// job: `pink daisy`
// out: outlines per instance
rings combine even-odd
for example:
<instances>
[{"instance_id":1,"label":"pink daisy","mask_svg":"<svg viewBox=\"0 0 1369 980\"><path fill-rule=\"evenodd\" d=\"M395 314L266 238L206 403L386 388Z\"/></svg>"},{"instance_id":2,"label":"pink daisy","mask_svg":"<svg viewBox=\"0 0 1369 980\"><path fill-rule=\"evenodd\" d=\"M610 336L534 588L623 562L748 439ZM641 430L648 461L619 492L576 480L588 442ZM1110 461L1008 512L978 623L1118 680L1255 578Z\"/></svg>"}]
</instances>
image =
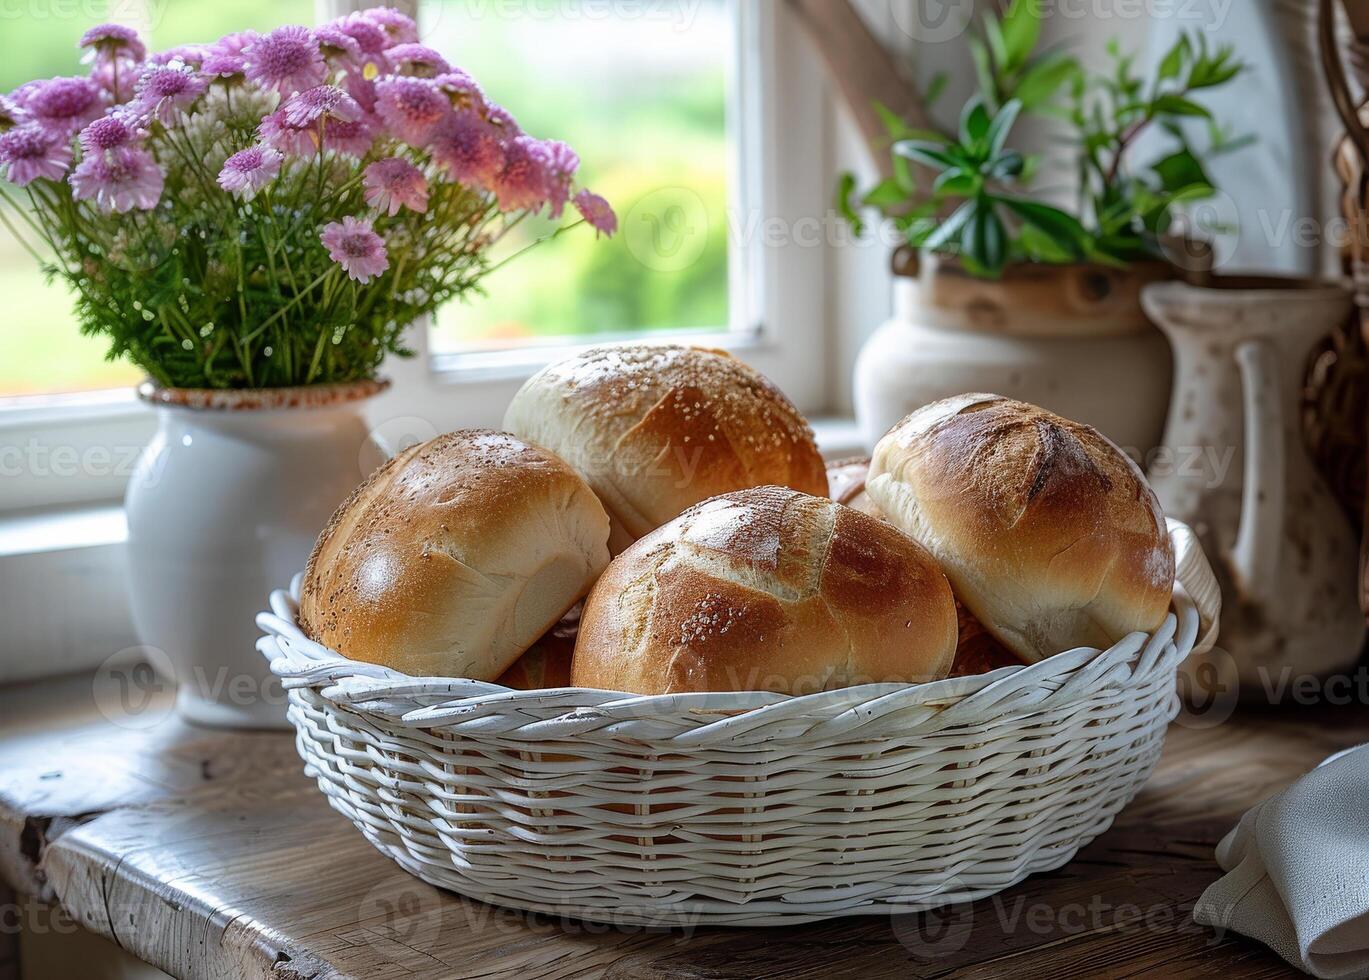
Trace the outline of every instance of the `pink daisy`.
<instances>
[{"instance_id":1,"label":"pink daisy","mask_svg":"<svg viewBox=\"0 0 1369 980\"><path fill-rule=\"evenodd\" d=\"M26 120L26 115L18 105L6 96L0 95L0 132L16 127Z\"/></svg>"},{"instance_id":2,"label":"pink daisy","mask_svg":"<svg viewBox=\"0 0 1369 980\"><path fill-rule=\"evenodd\" d=\"M336 26L331 24L313 28L313 36L325 61L331 64L346 68L362 66L363 60L361 48L355 39Z\"/></svg>"},{"instance_id":3,"label":"pink daisy","mask_svg":"<svg viewBox=\"0 0 1369 980\"><path fill-rule=\"evenodd\" d=\"M365 200L370 205L394 217L404 206L418 213L426 212L428 203L428 184L420 170L409 162L399 158L387 158L372 163L364 171Z\"/></svg>"},{"instance_id":4,"label":"pink daisy","mask_svg":"<svg viewBox=\"0 0 1369 980\"><path fill-rule=\"evenodd\" d=\"M547 201L551 193L548 182L547 153L541 141L525 136L517 136L505 145L505 164L493 183L501 210L537 210Z\"/></svg>"},{"instance_id":5,"label":"pink daisy","mask_svg":"<svg viewBox=\"0 0 1369 980\"><path fill-rule=\"evenodd\" d=\"M358 16L381 28L388 35L390 44L412 43L418 41L418 28L413 19L393 8L385 7L374 7L359 12Z\"/></svg>"},{"instance_id":6,"label":"pink daisy","mask_svg":"<svg viewBox=\"0 0 1369 980\"><path fill-rule=\"evenodd\" d=\"M140 138L143 134L134 119L126 113L115 112L92 122L79 133L79 141L84 153L88 154L108 151L132 142Z\"/></svg>"},{"instance_id":7,"label":"pink daisy","mask_svg":"<svg viewBox=\"0 0 1369 980\"><path fill-rule=\"evenodd\" d=\"M501 138L508 140L523 134L521 128L510 113L501 106L493 103L486 103L485 110L485 119L500 131Z\"/></svg>"},{"instance_id":8,"label":"pink daisy","mask_svg":"<svg viewBox=\"0 0 1369 980\"><path fill-rule=\"evenodd\" d=\"M330 85L321 85L292 95L283 105L286 120L291 126L302 127L314 124L320 119L326 117L355 122L363 114L360 107L343 89Z\"/></svg>"},{"instance_id":9,"label":"pink daisy","mask_svg":"<svg viewBox=\"0 0 1369 980\"><path fill-rule=\"evenodd\" d=\"M490 188L505 166L505 152L496 130L482 119L470 113L452 113L435 131L429 149L433 162L444 171L450 181Z\"/></svg>"},{"instance_id":10,"label":"pink daisy","mask_svg":"<svg viewBox=\"0 0 1369 980\"><path fill-rule=\"evenodd\" d=\"M155 66L176 67L198 67L212 50L210 46L199 44L185 44L156 53L150 56L148 63Z\"/></svg>"},{"instance_id":11,"label":"pink daisy","mask_svg":"<svg viewBox=\"0 0 1369 980\"><path fill-rule=\"evenodd\" d=\"M170 64L164 66L148 68L139 79L137 86L137 102L143 110L153 115L165 126L174 122L181 112L193 104L206 89L208 83L200 77L195 69L185 64Z\"/></svg>"},{"instance_id":12,"label":"pink daisy","mask_svg":"<svg viewBox=\"0 0 1369 980\"><path fill-rule=\"evenodd\" d=\"M353 280L364 283L386 271L389 266L386 248L383 239L376 234L369 222L346 215L341 223L335 222L326 225L320 235L321 242L328 250L330 257L342 267Z\"/></svg>"},{"instance_id":13,"label":"pink daisy","mask_svg":"<svg viewBox=\"0 0 1369 980\"><path fill-rule=\"evenodd\" d=\"M107 153L89 156L80 163L69 178L76 200L93 200L99 210L105 213L123 213L133 209L149 210L156 206L163 190L164 176L151 154L144 150L130 147L121 147Z\"/></svg>"},{"instance_id":14,"label":"pink daisy","mask_svg":"<svg viewBox=\"0 0 1369 980\"><path fill-rule=\"evenodd\" d=\"M428 139L437 125L452 112L450 103L430 80L406 77L388 77L376 83L377 100L376 111L394 135L414 146L422 146Z\"/></svg>"},{"instance_id":15,"label":"pink daisy","mask_svg":"<svg viewBox=\"0 0 1369 980\"><path fill-rule=\"evenodd\" d=\"M107 100L116 103L124 103L133 98L137 81L144 68L144 63L126 59L117 58L106 61L102 59L92 66L90 78L107 96Z\"/></svg>"},{"instance_id":16,"label":"pink daisy","mask_svg":"<svg viewBox=\"0 0 1369 980\"><path fill-rule=\"evenodd\" d=\"M484 94L473 78L458 68L438 74L433 80L438 89L444 93L455 109L473 110L483 108L485 104Z\"/></svg>"},{"instance_id":17,"label":"pink daisy","mask_svg":"<svg viewBox=\"0 0 1369 980\"><path fill-rule=\"evenodd\" d=\"M224 54L233 54L242 55L250 45L260 39L259 33L250 29L226 35L210 46L211 53Z\"/></svg>"},{"instance_id":18,"label":"pink daisy","mask_svg":"<svg viewBox=\"0 0 1369 980\"><path fill-rule=\"evenodd\" d=\"M72 150L67 140L33 125L22 125L0 133L0 163L6 167L6 179L17 186L24 186L39 178L58 180L64 175L72 160Z\"/></svg>"},{"instance_id":19,"label":"pink daisy","mask_svg":"<svg viewBox=\"0 0 1369 980\"><path fill-rule=\"evenodd\" d=\"M79 47L87 50L82 62L123 60L140 61L146 57L146 48L134 30L122 25L106 23L92 28L85 32L79 42Z\"/></svg>"},{"instance_id":20,"label":"pink daisy","mask_svg":"<svg viewBox=\"0 0 1369 980\"><path fill-rule=\"evenodd\" d=\"M211 51L205 58L200 67L201 73L212 80L221 82L239 80L245 76L247 65L246 59L242 54L225 51Z\"/></svg>"},{"instance_id":21,"label":"pink daisy","mask_svg":"<svg viewBox=\"0 0 1369 980\"><path fill-rule=\"evenodd\" d=\"M394 70L400 74L428 78L432 78L450 72L450 66L440 53L429 47L416 43L405 43L389 48L385 53Z\"/></svg>"},{"instance_id":22,"label":"pink daisy","mask_svg":"<svg viewBox=\"0 0 1369 980\"><path fill-rule=\"evenodd\" d=\"M88 78L60 77L36 84L32 89L25 88L23 106L35 123L57 136L68 137L104 113L104 106L99 87Z\"/></svg>"},{"instance_id":23,"label":"pink daisy","mask_svg":"<svg viewBox=\"0 0 1369 980\"><path fill-rule=\"evenodd\" d=\"M369 152L374 141L376 127L371 115L363 115L355 120L344 120L334 117L326 117L323 124L323 145L326 150L359 158Z\"/></svg>"},{"instance_id":24,"label":"pink daisy","mask_svg":"<svg viewBox=\"0 0 1369 980\"><path fill-rule=\"evenodd\" d=\"M573 199L574 205L587 223L596 229L596 238L601 233L612 237L618 227L617 216L606 199L583 188Z\"/></svg>"},{"instance_id":25,"label":"pink daisy","mask_svg":"<svg viewBox=\"0 0 1369 980\"><path fill-rule=\"evenodd\" d=\"M569 198L571 182L580 162L577 154L564 142L552 140L541 143L547 186L548 200L550 206L549 213L552 218L560 217Z\"/></svg>"},{"instance_id":26,"label":"pink daisy","mask_svg":"<svg viewBox=\"0 0 1369 980\"><path fill-rule=\"evenodd\" d=\"M382 28L364 17L359 13L353 13L337 20L326 26L337 30L349 37L356 43L361 53L359 63L376 73L388 70L388 61L383 52L394 43Z\"/></svg>"},{"instance_id":27,"label":"pink daisy","mask_svg":"<svg viewBox=\"0 0 1369 980\"><path fill-rule=\"evenodd\" d=\"M263 187L272 181L279 172L283 158L281 153L269 146L252 146L230 156L225 162L216 182L225 190L249 200Z\"/></svg>"},{"instance_id":28,"label":"pink daisy","mask_svg":"<svg viewBox=\"0 0 1369 980\"><path fill-rule=\"evenodd\" d=\"M258 135L261 141L286 155L305 156L314 154L319 150L318 135L314 127L297 127L290 125L282 108L264 117L258 127Z\"/></svg>"},{"instance_id":29,"label":"pink daisy","mask_svg":"<svg viewBox=\"0 0 1369 980\"><path fill-rule=\"evenodd\" d=\"M326 68L318 45L308 29L298 26L284 26L256 39L246 46L243 52L248 61L247 78L276 90L283 96L319 85L326 78Z\"/></svg>"}]
</instances>

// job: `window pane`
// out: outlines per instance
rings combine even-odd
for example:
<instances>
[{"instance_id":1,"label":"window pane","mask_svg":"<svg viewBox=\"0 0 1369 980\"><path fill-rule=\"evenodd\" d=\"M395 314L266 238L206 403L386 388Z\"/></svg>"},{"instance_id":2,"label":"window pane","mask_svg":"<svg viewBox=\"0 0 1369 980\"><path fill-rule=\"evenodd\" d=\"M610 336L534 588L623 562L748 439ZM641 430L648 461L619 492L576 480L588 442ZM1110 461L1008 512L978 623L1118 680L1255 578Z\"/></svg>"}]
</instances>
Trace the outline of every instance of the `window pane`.
<instances>
[{"instance_id":1,"label":"window pane","mask_svg":"<svg viewBox=\"0 0 1369 980\"><path fill-rule=\"evenodd\" d=\"M531 136L566 140L582 157L581 182L610 200L619 214L621 232L610 241L597 241L584 225L540 244L485 280L487 294L451 304L437 316L430 343L435 353L536 344L555 338L622 334L654 330L727 330L728 310L726 75L732 44L732 18L725 0L703 0L696 4L587 0L516 4L471 0L424 0L420 20L428 43L475 77L489 97L507 108ZM526 222L500 246L501 258L546 236L555 224Z\"/></svg>"},{"instance_id":2,"label":"window pane","mask_svg":"<svg viewBox=\"0 0 1369 980\"><path fill-rule=\"evenodd\" d=\"M4 42L4 56L0 61L0 92L8 92L26 80L84 72L76 45L84 30L101 22L117 21L140 29L151 50L216 39L226 33L249 28L263 30L286 23L313 23L314 0L232 0L223 4L196 0L94 0L85 4L16 4L12 12L0 14L0 34ZM104 360L107 344L100 338L80 335L68 289L61 283L46 284L32 257L22 249L8 230L0 226L0 293L5 305L4 325L0 329L0 396L68 392L129 384L139 379L139 372L129 364Z\"/></svg>"}]
</instances>

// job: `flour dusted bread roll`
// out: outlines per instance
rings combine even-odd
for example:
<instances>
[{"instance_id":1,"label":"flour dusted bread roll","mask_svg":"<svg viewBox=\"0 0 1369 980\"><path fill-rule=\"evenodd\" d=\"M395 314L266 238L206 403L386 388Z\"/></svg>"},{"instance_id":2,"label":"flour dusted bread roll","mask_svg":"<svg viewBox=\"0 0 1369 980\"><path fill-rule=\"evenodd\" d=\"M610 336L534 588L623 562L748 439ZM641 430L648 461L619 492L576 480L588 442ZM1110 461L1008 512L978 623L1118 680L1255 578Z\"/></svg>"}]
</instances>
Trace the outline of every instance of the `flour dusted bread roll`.
<instances>
[{"instance_id":1,"label":"flour dusted bread roll","mask_svg":"<svg viewBox=\"0 0 1369 980\"><path fill-rule=\"evenodd\" d=\"M1167 613L1174 581L1174 557L1160 506L1136 465L1097 431L1026 403L988 394L966 394L929 404L895 426L876 447L865 490L889 520L920 542L939 560L957 595L984 627L1014 653L1029 663L1079 645L1107 647L1132 631L1156 629Z\"/></svg>"},{"instance_id":2,"label":"flour dusted bread roll","mask_svg":"<svg viewBox=\"0 0 1369 980\"><path fill-rule=\"evenodd\" d=\"M761 375L725 352L666 343L594 348L550 366L533 376L515 396L503 421L506 429L561 456L585 478L607 508L612 524L610 551L615 554L695 503L724 492L772 483L818 495L827 495L825 468L808 425L784 395Z\"/></svg>"},{"instance_id":3,"label":"flour dusted bread roll","mask_svg":"<svg viewBox=\"0 0 1369 980\"><path fill-rule=\"evenodd\" d=\"M892 526L831 501L780 487L761 487L726 494L698 505L639 541L612 562L587 599L572 665L573 685L646 694L698 691L766 690L794 695L870 682L921 682L945 677L956 650L957 615L949 583L926 551Z\"/></svg>"},{"instance_id":4,"label":"flour dusted bread roll","mask_svg":"<svg viewBox=\"0 0 1369 980\"><path fill-rule=\"evenodd\" d=\"M382 664L410 674L495 679L582 597L607 565L608 520L601 504L581 478L563 461L508 434L482 430L464 430L442 436L401 453L379 469L343 504L319 539L306 569L299 619L308 636L352 659Z\"/></svg>"}]
</instances>

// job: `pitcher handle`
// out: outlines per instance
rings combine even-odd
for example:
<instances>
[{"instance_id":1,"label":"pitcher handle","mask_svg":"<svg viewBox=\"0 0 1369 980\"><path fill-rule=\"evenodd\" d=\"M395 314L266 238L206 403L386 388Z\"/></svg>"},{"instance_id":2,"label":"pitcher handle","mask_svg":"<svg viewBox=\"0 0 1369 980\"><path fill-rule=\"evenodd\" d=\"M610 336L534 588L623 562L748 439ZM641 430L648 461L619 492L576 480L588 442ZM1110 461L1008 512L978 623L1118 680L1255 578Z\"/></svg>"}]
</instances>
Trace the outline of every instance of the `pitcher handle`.
<instances>
[{"instance_id":1,"label":"pitcher handle","mask_svg":"<svg viewBox=\"0 0 1369 980\"><path fill-rule=\"evenodd\" d=\"M1234 581L1242 597L1256 603L1276 603L1285 505L1285 444L1283 408L1279 392L1277 355L1270 340L1258 338L1241 342L1234 351L1243 388L1245 465L1239 526L1230 559Z\"/></svg>"}]
</instances>

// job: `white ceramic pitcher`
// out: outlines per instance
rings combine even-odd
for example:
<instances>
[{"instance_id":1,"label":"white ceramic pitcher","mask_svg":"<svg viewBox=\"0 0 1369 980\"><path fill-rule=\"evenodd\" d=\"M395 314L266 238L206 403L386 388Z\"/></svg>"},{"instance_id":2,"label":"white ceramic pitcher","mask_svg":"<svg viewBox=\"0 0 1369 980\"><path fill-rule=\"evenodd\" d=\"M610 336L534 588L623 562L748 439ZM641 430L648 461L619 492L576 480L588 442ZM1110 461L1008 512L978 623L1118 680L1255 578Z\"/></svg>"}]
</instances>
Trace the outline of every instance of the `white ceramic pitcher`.
<instances>
[{"instance_id":1,"label":"white ceramic pitcher","mask_svg":"<svg viewBox=\"0 0 1369 980\"><path fill-rule=\"evenodd\" d=\"M1150 480L1167 514L1195 528L1224 591L1219 640L1245 698L1287 700L1298 678L1342 671L1357 662L1366 628L1356 600L1357 542L1348 520L1318 474L1301 438L1300 409L1310 348L1350 312L1351 294L1337 285L1284 280L1232 278L1216 289L1172 282L1150 285L1143 293L1144 310L1169 337L1175 356L1175 382L1162 451L1152 460Z\"/></svg>"}]
</instances>

